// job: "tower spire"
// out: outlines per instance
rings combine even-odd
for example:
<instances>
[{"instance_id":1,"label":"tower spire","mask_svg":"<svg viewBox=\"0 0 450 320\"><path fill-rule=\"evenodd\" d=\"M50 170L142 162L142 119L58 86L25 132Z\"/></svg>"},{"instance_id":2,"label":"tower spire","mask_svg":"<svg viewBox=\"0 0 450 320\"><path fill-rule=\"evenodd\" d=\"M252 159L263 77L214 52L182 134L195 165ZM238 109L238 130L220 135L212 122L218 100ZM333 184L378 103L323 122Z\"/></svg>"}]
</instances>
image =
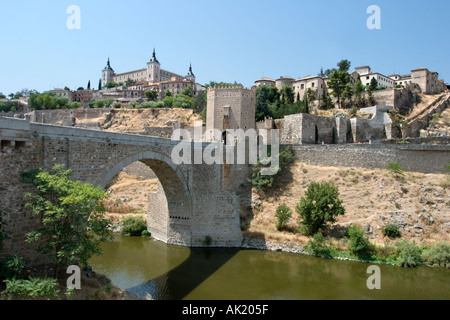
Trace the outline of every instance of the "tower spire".
<instances>
[{"instance_id":1,"label":"tower spire","mask_svg":"<svg viewBox=\"0 0 450 320\"><path fill-rule=\"evenodd\" d=\"M188 75L190 76L194 76L192 69L192 64L190 63Z\"/></svg>"},{"instance_id":2,"label":"tower spire","mask_svg":"<svg viewBox=\"0 0 450 320\"><path fill-rule=\"evenodd\" d=\"M156 57L156 53L155 48L153 48L153 52L152 57L150 61L152 62L156 62L159 63L159 62Z\"/></svg>"}]
</instances>

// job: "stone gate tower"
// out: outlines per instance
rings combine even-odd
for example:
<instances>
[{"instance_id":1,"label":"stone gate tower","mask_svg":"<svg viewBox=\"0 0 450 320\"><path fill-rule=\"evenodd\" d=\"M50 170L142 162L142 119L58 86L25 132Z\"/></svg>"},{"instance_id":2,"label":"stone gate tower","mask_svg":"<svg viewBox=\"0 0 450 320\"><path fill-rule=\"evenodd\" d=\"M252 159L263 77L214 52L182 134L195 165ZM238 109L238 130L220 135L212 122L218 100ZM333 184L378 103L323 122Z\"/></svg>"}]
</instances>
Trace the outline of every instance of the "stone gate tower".
<instances>
[{"instance_id":1,"label":"stone gate tower","mask_svg":"<svg viewBox=\"0 0 450 320\"><path fill-rule=\"evenodd\" d=\"M249 129L255 129L255 96L256 92L255 88L247 89L240 85L222 85L208 88L207 95L207 119L206 130L210 132L215 129L224 132L228 129L236 130L241 129L245 131Z\"/></svg>"}]
</instances>

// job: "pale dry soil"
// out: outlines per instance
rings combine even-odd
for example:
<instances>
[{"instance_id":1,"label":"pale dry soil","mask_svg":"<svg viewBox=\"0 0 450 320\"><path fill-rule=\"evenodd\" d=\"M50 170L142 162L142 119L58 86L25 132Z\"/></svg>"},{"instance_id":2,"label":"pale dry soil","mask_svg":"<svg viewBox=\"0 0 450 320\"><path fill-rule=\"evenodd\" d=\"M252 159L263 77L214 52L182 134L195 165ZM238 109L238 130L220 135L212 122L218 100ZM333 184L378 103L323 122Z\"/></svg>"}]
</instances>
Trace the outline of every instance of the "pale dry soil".
<instances>
[{"instance_id":1,"label":"pale dry soil","mask_svg":"<svg viewBox=\"0 0 450 320\"><path fill-rule=\"evenodd\" d=\"M352 224L363 226L369 223L370 227L368 235L372 242L379 244L392 241L382 235L382 228L390 223L399 225L403 239L410 239L422 244L438 241L450 242L450 199L449 194L450 176L445 174L429 174L406 172L402 175L396 175L388 170L373 170L357 168L346 168L314 166L296 161L290 168L289 173L285 174L280 181L278 189L268 194L259 194L253 190L250 204L242 205L241 214L251 216L249 228L243 232L244 236L262 238L268 241L306 245L310 239L297 231L300 220L295 208L311 182L331 182L337 186L346 211L345 216L339 216L336 222L330 228L338 233ZM156 191L157 179L146 179L121 172L112 182L109 187L110 197L106 202L109 216L116 222L126 215L141 215L146 219L148 204L147 193ZM285 202L294 213L290 223L291 230L281 232L276 229L276 208ZM248 205L254 208L248 211Z\"/></svg>"},{"instance_id":2,"label":"pale dry soil","mask_svg":"<svg viewBox=\"0 0 450 320\"><path fill-rule=\"evenodd\" d=\"M145 179L135 175L131 175L121 171L111 182L107 188L109 194L108 199L104 201L108 217L114 222L117 222L125 216L132 215L141 216L147 221L148 201L148 193L157 191L157 179Z\"/></svg>"},{"instance_id":3,"label":"pale dry soil","mask_svg":"<svg viewBox=\"0 0 450 320\"><path fill-rule=\"evenodd\" d=\"M344 216L340 216L330 228L335 231L342 230L352 224L363 226L369 223L370 227L368 235L372 242L379 244L391 241L382 235L382 228L389 223L399 225L403 239L410 239L423 244L438 241L450 242L450 200L449 196L450 176L443 174L426 174L410 172L405 172L403 176L396 175L387 170L373 170L354 168L320 167L297 162L292 165L289 174L281 181L279 190L266 194L261 195L253 191L252 197L253 217L248 230L243 233L249 236L263 237L267 240L284 243L307 244L310 238L304 236L299 232L293 232L298 226L299 219L295 209L311 182L330 182L338 186L340 194L346 212ZM280 232L276 228L276 220L275 213L278 206L285 202L294 213L290 223L291 232Z\"/></svg>"}]
</instances>

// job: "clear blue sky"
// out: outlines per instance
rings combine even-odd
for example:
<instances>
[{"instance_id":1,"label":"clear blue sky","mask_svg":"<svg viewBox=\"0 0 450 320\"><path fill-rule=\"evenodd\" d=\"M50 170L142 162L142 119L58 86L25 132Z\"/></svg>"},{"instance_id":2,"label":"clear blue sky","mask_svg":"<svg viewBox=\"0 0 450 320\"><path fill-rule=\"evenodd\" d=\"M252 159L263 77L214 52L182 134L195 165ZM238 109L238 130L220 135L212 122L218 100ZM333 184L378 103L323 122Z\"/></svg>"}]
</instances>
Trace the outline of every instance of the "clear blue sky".
<instances>
[{"instance_id":1,"label":"clear blue sky","mask_svg":"<svg viewBox=\"0 0 450 320\"><path fill-rule=\"evenodd\" d=\"M67 86L73 89L86 85L89 80L95 88L109 56L115 72L123 72L144 68L155 46L159 61L164 69L185 75L191 62L198 82L203 84L212 81L239 82L249 88L261 76L276 78L283 75L298 77L319 73L321 66L325 69L334 67L339 60L346 58L352 62L352 67L370 65L374 71L387 75L394 73L405 74L418 67L425 67L440 73L440 78L450 83L449 56L449 24L450 0L419 1L415 0L325 0L319 1L287 0L200 0L183 1L91 0L26 0L4 1L0 2L0 27L2 46L0 50L0 92L7 94L26 88L41 91ZM65 10L71 5L78 5L81 10L81 30L69 30L65 24L69 16ZM378 5L381 10L381 30L369 30L365 24L370 15L365 12L370 5Z\"/></svg>"}]
</instances>

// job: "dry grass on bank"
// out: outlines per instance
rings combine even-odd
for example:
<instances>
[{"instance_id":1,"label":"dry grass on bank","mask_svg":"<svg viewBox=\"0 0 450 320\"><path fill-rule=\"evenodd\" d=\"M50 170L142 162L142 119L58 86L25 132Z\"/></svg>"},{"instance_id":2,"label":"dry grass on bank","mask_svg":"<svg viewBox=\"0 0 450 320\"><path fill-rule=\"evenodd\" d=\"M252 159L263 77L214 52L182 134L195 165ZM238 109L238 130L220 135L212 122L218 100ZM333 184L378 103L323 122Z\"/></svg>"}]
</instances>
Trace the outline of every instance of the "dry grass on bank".
<instances>
[{"instance_id":1,"label":"dry grass on bank","mask_svg":"<svg viewBox=\"0 0 450 320\"><path fill-rule=\"evenodd\" d=\"M134 175L130 175L124 172L122 172L112 180L107 188L110 197L104 201L108 217L112 219L115 222L123 218L124 215L141 215L146 219L148 204L148 193L156 191L157 185L157 179L146 180Z\"/></svg>"},{"instance_id":2,"label":"dry grass on bank","mask_svg":"<svg viewBox=\"0 0 450 320\"><path fill-rule=\"evenodd\" d=\"M335 233L351 224L363 226L367 223L373 228L373 233L369 235L372 241L380 244L388 240L383 235L381 230L387 223L402 224L405 229L402 233L402 238L414 240L419 243L426 243L438 241L450 242L450 229L445 224L450 222L450 205L448 187L449 175L441 174L428 174L405 172L404 177L398 177L387 170L373 170L353 168L320 167L296 162L282 180L279 189L263 196L253 192L252 197L253 204L258 203L251 213L244 211L244 215L253 215L249 228L243 233L246 236L263 238L267 240L285 243L307 244L310 238L304 236L299 233L287 232L281 232L276 229L276 222L275 213L278 206L285 202L293 212L293 217L290 223L290 229L295 230L298 226L299 220L295 208L311 182L331 182L338 186L346 211L345 215L339 217L337 221L332 227ZM433 222L428 221L432 217Z\"/></svg>"}]
</instances>

